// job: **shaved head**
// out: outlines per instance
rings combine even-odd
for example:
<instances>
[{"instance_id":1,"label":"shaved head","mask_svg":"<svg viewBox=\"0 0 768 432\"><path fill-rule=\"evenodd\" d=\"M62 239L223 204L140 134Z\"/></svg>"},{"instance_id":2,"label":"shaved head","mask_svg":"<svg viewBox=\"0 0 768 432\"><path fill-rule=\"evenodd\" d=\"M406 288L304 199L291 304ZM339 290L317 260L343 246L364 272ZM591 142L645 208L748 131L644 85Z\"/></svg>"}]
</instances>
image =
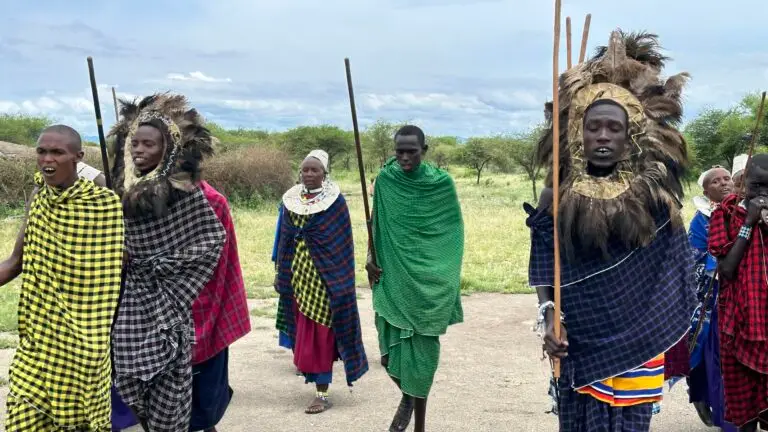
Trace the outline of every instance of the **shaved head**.
<instances>
[{"instance_id":1,"label":"shaved head","mask_svg":"<svg viewBox=\"0 0 768 432\"><path fill-rule=\"evenodd\" d=\"M56 124L58 125L53 125L46 128L41 132L41 136L47 133L54 133L59 134L65 137L70 149L74 153L78 153L82 151L82 140L80 134L74 129L68 126L60 124Z\"/></svg>"}]
</instances>

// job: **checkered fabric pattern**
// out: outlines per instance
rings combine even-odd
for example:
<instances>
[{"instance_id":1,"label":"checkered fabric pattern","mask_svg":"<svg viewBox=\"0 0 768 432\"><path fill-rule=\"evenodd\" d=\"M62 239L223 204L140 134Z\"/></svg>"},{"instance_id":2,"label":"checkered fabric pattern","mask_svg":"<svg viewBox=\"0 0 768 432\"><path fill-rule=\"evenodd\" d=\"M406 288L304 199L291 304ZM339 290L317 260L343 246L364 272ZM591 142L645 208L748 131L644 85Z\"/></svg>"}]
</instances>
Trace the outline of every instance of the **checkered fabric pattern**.
<instances>
[{"instance_id":1,"label":"checkered fabric pattern","mask_svg":"<svg viewBox=\"0 0 768 432\"><path fill-rule=\"evenodd\" d=\"M226 236L225 230L200 189L182 196L170 205L167 215L159 217L126 218L126 241L129 258L123 295L114 328L112 345L115 370L115 386L126 404L143 406L151 420L163 425L154 430L177 431L173 426L178 421L189 421L189 405L192 399L179 397L191 387L191 344L194 339L194 329L191 311L194 300L215 271Z\"/></svg>"},{"instance_id":2,"label":"checkered fabric pattern","mask_svg":"<svg viewBox=\"0 0 768 432\"><path fill-rule=\"evenodd\" d=\"M296 238L295 254L292 264L292 283L298 308L309 319L327 327L331 327L331 320L330 303L325 285L312 260L307 244L303 237ZM311 215L298 215L290 212L291 221L297 228L302 229L310 219Z\"/></svg>"},{"instance_id":3,"label":"checkered fabric pattern","mask_svg":"<svg viewBox=\"0 0 768 432\"><path fill-rule=\"evenodd\" d=\"M278 273L277 290L280 295L279 315L277 321L277 328L284 332L291 341L295 343L296 323L293 306L295 299L292 265L295 255L297 235L305 240L314 264L327 288L330 303L331 325L345 370L348 386L368 372L368 361L362 341L362 334L355 290L355 272L354 245L349 211L344 197L340 195L330 208L314 215L301 229L295 226L288 215L289 211L283 207L283 213L277 259Z\"/></svg>"},{"instance_id":4,"label":"checkered fabric pattern","mask_svg":"<svg viewBox=\"0 0 768 432\"><path fill-rule=\"evenodd\" d=\"M740 360L761 373L768 374L768 282L765 275L768 270L768 234L765 229L756 227L753 231L751 239L738 268L736 280L722 280L719 296L718 315L721 332L732 336L736 339L734 346L740 353L736 355ZM738 204L739 198L734 194L725 199L713 213L710 222L710 231L709 250L715 257L722 258L726 256L735 242L738 233L746 217L746 209ZM756 345L761 345L756 349L751 349Z\"/></svg>"},{"instance_id":5,"label":"checkered fabric pattern","mask_svg":"<svg viewBox=\"0 0 768 432\"><path fill-rule=\"evenodd\" d=\"M737 425L741 425L758 417L760 413L768 408L768 282L765 278L768 256L768 235L761 226L752 230L751 238L738 268L736 280L721 279L718 301L718 324L721 341L721 357L726 407L726 420ZM739 204L740 200L735 194L726 198L713 213L710 222L709 251L716 257L725 257L731 249L746 216L746 209Z\"/></svg>"},{"instance_id":6,"label":"checkered fabric pattern","mask_svg":"<svg viewBox=\"0 0 768 432\"><path fill-rule=\"evenodd\" d=\"M658 214L657 220L658 229L654 240L646 247L628 250L615 239L609 246L607 260L599 250L577 251L578 259L570 262L564 255L561 268L562 282L562 308L565 315L569 341L569 358L573 364L573 375L560 378L578 388L633 369L673 346L688 330L691 316L696 302L693 259L685 229L672 229L668 214ZM552 286L554 274L553 241L553 218L548 213L539 211L526 204L525 208L529 215L527 223L531 230L531 249L529 271L529 283L533 286Z\"/></svg>"},{"instance_id":7,"label":"checkered fabric pattern","mask_svg":"<svg viewBox=\"0 0 768 432\"><path fill-rule=\"evenodd\" d=\"M199 294L192 307L192 312L196 335L192 355L193 366L202 363L214 357L234 342L247 334L251 329L247 297L240 264L237 242L233 218L226 198L203 180L199 186L226 232L226 239L215 271L211 279Z\"/></svg>"},{"instance_id":8,"label":"checkered fabric pattern","mask_svg":"<svg viewBox=\"0 0 768 432\"><path fill-rule=\"evenodd\" d=\"M82 178L63 192L43 185L42 175L36 174L35 179L40 188L30 207L27 228L24 236L22 285L19 303L19 346L10 368L10 393L6 426L7 431L46 431L61 428L100 430L110 425L110 334L113 315L118 303L124 239L124 226L121 202L115 194Z\"/></svg>"},{"instance_id":9,"label":"checkered fabric pattern","mask_svg":"<svg viewBox=\"0 0 768 432\"><path fill-rule=\"evenodd\" d=\"M649 432L652 418L653 402L625 407L612 407L608 404L600 401L590 395L577 393L566 381L561 379L558 383L559 397L559 416L560 432L622 432L626 431L639 432ZM562 365L564 373L572 374L568 359L564 359Z\"/></svg>"}]
</instances>

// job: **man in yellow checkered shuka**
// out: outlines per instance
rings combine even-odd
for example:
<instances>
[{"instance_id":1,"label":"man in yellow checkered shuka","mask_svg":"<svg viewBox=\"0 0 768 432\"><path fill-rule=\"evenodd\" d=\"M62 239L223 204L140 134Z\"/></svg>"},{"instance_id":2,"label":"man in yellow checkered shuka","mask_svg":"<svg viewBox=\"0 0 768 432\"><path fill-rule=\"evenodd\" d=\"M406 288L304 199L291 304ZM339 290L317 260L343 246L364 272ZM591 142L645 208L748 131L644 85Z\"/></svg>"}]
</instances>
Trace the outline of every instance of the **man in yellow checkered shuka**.
<instances>
[{"instance_id":1,"label":"man in yellow checkered shuka","mask_svg":"<svg viewBox=\"0 0 768 432\"><path fill-rule=\"evenodd\" d=\"M0 287L22 274L22 284L19 303L19 345L10 368L10 392L8 396L5 427L8 432L25 431L46 432L66 430L75 431L110 431L111 400L110 396L111 374L110 342L112 321L118 302L124 238L122 204L115 193L77 175L77 164L83 157L81 138L73 128L57 124L44 130L37 143L37 162L39 171L35 176L36 189L28 205L26 222L22 227L10 258L0 263Z\"/></svg>"}]
</instances>

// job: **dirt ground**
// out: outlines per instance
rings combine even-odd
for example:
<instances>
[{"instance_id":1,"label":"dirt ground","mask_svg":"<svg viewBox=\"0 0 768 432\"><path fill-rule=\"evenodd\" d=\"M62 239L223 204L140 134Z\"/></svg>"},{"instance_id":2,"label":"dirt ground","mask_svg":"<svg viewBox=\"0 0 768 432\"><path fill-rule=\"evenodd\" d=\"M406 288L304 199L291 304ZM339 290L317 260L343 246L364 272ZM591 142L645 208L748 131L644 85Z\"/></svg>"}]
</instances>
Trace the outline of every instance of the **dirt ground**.
<instances>
[{"instance_id":1,"label":"dirt ground","mask_svg":"<svg viewBox=\"0 0 768 432\"><path fill-rule=\"evenodd\" d=\"M549 366L540 360L540 342L532 331L536 300L534 295L477 294L463 298L465 323L451 327L442 340L441 362L429 401L427 423L428 430L446 432L455 431L494 432L557 431L556 416L544 412L550 407L546 391ZM310 416L302 412L313 396L313 390L295 375L290 352L278 347L274 319L253 317L253 332L232 346L230 356L230 379L235 395L227 413L217 429L224 432L386 431L399 401L399 394L380 365L369 290L361 289L359 302L365 342L371 370L349 391L344 384L343 370L338 363L335 372L336 384L332 385L331 396L335 406L326 413ZM692 406L687 403L685 382L676 385L663 402L662 413L654 417L651 431L664 432L715 431L701 424ZM0 376L6 378L10 352L0 352ZM263 307L275 301L252 301L251 307ZM6 387L0 390L0 406L5 407ZM0 409L0 420L6 414Z\"/></svg>"}]
</instances>

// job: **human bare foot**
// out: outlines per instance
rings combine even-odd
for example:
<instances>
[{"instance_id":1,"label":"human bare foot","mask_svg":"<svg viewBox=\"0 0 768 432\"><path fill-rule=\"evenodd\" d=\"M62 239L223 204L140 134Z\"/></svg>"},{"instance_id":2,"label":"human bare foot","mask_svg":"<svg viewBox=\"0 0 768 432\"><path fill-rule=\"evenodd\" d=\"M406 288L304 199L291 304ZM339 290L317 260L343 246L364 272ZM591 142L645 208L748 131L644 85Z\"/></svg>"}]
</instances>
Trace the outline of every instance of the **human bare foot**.
<instances>
[{"instance_id":1,"label":"human bare foot","mask_svg":"<svg viewBox=\"0 0 768 432\"><path fill-rule=\"evenodd\" d=\"M332 407L333 405L328 398L329 397L316 396L305 411L306 414L318 414L326 411Z\"/></svg>"},{"instance_id":2,"label":"human bare foot","mask_svg":"<svg viewBox=\"0 0 768 432\"><path fill-rule=\"evenodd\" d=\"M397 410L389 429L390 432L402 432L406 430L411 420L414 409L414 402L412 397L404 395L403 396Z\"/></svg>"}]
</instances>

